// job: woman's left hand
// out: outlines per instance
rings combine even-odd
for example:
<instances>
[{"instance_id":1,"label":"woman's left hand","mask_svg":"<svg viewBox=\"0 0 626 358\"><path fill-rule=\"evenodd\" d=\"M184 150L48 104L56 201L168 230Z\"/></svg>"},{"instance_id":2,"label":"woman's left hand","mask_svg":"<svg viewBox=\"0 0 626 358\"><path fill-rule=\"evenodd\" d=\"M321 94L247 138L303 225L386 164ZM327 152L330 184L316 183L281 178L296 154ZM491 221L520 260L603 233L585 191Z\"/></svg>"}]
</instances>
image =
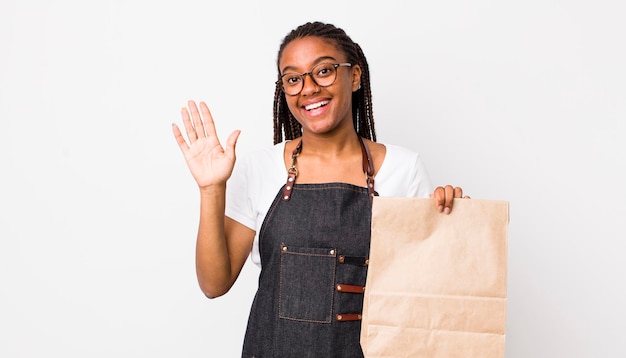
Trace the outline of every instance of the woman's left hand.
<instances>
[{"instance_id":1,"label":"woman's left hand","mask_svg":"<svg viewBox=\"0 0 626 358\"><path fill-rule=\"evenodd\" d=\"M449 214L452 209L453 198L463 198L467 199L471 198L467 195L463 196L463 191L461 187L454 187L450 185L446 185L445 187L439 186L435 189L433 194L430 195L431 198L435 199L435 204L439 212L444 212L442 213Z\"/></svg>"}]
</instances>

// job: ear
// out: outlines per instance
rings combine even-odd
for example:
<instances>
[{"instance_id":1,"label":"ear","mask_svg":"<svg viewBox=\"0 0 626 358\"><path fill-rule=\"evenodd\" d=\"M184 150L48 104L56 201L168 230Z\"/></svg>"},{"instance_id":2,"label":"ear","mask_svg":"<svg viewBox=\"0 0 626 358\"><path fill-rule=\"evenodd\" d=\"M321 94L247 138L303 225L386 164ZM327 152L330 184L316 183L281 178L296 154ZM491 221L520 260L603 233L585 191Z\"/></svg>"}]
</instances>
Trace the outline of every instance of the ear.
<instances>
[{"instance_id":1,"label":"ear","mask_svg":"<svg viewBox=\"0 0 626 358\"><path fill-rule=\"evenodd\" d=\"M352 92L356 92L357 90L361 88L361 77L362 71L359 65L353 65L352 68Z\"/></svg>"}]
</instances>

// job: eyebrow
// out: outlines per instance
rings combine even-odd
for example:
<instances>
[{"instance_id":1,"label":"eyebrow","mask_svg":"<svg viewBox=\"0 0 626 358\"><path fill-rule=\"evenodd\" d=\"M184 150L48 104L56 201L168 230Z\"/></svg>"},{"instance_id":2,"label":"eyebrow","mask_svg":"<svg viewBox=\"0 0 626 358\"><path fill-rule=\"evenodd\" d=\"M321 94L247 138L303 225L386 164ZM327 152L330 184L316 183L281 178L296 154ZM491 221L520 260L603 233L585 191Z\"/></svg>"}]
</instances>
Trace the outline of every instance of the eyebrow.
<instances>
[{"instance_id":1,"label":"eyebrow","mask_svg":"<svg viewBox=\"0 0 626 358\"><path fill-rule=\"evenodd\" d=\"M313 63L314 63L313 67L321 62L326 60L330 60L337 61L334 57L330 56L320 56L322 57L318 57ZM287 66L282 69L281 74L287 73L285 72L289 70L294 71L295 69L295 67L293 66Z\"/></svg>"}]
</instances>

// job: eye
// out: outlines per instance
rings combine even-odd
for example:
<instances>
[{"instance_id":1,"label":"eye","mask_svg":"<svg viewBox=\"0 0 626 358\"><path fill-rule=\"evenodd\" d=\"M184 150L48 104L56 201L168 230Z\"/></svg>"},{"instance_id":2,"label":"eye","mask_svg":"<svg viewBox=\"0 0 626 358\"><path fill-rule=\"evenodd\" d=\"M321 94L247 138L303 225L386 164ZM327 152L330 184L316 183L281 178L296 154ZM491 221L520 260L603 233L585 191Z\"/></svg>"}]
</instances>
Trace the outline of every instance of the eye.
<instances>
[{"instance_id":1,"label":"eye","mask_svg":"<svg viewBox=\"0 0 626 358\"><path fill-rule=\"evenodd\" d=\"M283 84L287 86L293 86L299 84L301 80L301 77L297 75L288 74L284 74L286 75L283 75Z\"/></svg>"},{"instance_id":2,"label":"eye","mask_svg":"<svg viewBox=\"0 0 626 358\"><path fill-rule=\"evenodd\" d=\"M335 70L333 65L329 64L321 64L323 65L319 65L316 69L315 76L318 77L326 77L330 75L332 75Z\"/></svg>"}]
</instances>

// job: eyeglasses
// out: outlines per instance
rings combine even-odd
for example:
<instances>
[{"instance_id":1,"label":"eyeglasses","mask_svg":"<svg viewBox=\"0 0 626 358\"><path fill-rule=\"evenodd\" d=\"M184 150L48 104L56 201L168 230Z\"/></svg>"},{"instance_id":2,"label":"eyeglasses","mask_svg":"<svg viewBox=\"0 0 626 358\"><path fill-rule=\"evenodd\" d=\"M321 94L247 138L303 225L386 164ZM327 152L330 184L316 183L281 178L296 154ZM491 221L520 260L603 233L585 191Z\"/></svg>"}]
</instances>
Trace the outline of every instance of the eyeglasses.
<instances>
[{"instance_id":1,"label":"eyeglasses","mask_svg":"<svg viewBox=\"0 0 626 358\"><path fill-rule=\"evenodd\" d=\"M287 95L294 96L300 93L304 85L304 76L308 74L316 84L321 87L326 87L332 85L336 79L337 75L337 67L350 67L353 65L349 63L339 63L335 64L331 63L320 63L312 68L309 72L305 72L300 74L294 73L284 73L276 83L281 85L283 90Z\"/></svg>"}]
</instances>

